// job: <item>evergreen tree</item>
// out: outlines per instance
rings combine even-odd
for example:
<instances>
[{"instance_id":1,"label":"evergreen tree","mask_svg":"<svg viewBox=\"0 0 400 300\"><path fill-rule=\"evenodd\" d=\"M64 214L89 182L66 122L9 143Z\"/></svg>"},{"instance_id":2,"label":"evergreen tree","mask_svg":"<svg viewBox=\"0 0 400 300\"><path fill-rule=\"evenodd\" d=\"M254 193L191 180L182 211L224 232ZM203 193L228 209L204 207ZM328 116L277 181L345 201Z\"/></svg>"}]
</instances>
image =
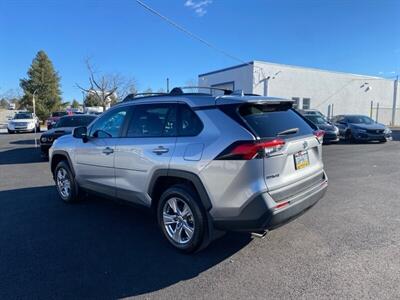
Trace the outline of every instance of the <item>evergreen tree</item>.
<instances>
[{"instance_id":1,"label":"evergreen tree","mask_svg":"<svg viewBox=\"0 0 400 300\"><path fill-rule=\"evenodd\" d=\"M75 109L79 108L79 104L80 105L78 101L75 99L73 99L71 106L71 107Z\"/></svg>"},{"instance_id":2,"label":"evergreen tree","mask_svg":"<svg viewBox=\"0 0 400 300\"><path fill-rule=\"evenodd\" d=\"M103 106L102 100L101 98L96 95L98 94L92 93L87 93L87 94L84 101L84 105L87 107Z\"/></svg>"},{"instance_id":3,"label":"evergreen tree","mask_svg":"<svg viewBox=\"0 0 400 300\"><path fill-rule=\"evenodd\" d=\"M31 110L33 110L32 96L35 91L36 113L40 119L44 119L48 117L50 113L58 110L62 107L60 86L60 78L54 68L52 63L45 52L41 50L37 54L32 63L27 73L28 77L20 80L20 85L24 92L24 95L21 100L21 105Z\"/></svg>"}]
</instances>

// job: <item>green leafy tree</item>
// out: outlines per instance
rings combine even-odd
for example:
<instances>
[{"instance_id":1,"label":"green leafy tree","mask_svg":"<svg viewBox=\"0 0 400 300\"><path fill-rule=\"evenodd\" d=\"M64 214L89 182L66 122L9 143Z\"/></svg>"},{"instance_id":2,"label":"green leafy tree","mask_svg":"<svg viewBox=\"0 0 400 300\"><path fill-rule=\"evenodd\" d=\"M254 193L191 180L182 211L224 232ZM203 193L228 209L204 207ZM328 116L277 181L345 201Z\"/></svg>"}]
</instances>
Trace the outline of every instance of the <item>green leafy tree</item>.
<instances>
[{"instance_id":1,"label":"green leafy tree","mask_svg":"<svg viewBox=\"0 0 400 300\"><path fill-rule=\"evenodd\" d=\"M20 105L28 109L33 110L33 95L35 92L36 113L40 119L44 119L48 117L50 113L56 111L62 107L60 84L60 78L58 74L55 70L51 61L45 52L41 50L37 54L32 63L27 73L28 77L20 80L20 87L24 90L24 95L21 100Z\"/></svg>"},{"instance_id":2,"label":"green leafy tree","mask_svg":"<svg viewBox=\"0 0 400 300\"><path fill-rule=\"evenodd\" d=\"M79 108L80 104L79 103L76 99L73 99L71 106L71 107L75 109Z\"/></svg>"}]
</instances>

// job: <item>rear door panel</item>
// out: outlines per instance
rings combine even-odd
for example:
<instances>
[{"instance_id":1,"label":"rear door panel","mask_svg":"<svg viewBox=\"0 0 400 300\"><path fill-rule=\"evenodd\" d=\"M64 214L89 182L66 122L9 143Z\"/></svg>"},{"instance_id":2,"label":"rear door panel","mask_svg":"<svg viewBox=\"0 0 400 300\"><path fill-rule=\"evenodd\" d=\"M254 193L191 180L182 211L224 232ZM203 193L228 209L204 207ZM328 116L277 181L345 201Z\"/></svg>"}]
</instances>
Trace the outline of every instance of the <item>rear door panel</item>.
<instances>
[{"instance_id":1,"label":"rear door panel","mask_svg":"<svg viewBox=\"0 0 400 300\"><path fill-rule=\"evenodd\" d=\"M116 149L115 162L115 173L117 192L117 197L128 201L135 202L149 206L151 202L145 195L147 191L146 189L154 171L157 169L168 169L172 155L175 149L176 137L159 137L157 138L123 138L119 139ZM169 151L164 153L155 153L160 146Z\"/></svg>"}]
</instances>

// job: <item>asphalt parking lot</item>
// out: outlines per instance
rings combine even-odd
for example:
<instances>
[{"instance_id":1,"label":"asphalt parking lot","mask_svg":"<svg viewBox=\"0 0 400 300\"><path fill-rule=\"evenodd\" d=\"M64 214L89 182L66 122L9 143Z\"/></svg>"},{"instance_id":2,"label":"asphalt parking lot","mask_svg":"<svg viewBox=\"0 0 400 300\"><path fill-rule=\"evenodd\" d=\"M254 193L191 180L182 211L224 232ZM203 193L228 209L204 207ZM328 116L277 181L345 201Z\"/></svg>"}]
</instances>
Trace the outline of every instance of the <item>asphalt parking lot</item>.
<instances>
[{"instance_id":1,"label":"asphalt parking lot","mask_svg":"<svg viewBox=\"0 0 400 300\"><path fill-rule=\"evenodd\" d=\"M54 298L75 299L105 299L138 296L146 298L180 299L185 298L229 299L262 298L280 299L285 298L367 298L400 299L400 134L396 134L395 141L384 144L341 144L324 146L324 162L330 182L327 194L315 207L294 221L269 233L265 239L253 239L247 234L230 233L217 241L204 251L191 256L179 254L164 241L151 215L146 211L93 196L80 204L66 205L58 199L47 163L40 158L39 150L34 148L33 134L0 135L0 299Z\"/></svg>"}]
</instances>

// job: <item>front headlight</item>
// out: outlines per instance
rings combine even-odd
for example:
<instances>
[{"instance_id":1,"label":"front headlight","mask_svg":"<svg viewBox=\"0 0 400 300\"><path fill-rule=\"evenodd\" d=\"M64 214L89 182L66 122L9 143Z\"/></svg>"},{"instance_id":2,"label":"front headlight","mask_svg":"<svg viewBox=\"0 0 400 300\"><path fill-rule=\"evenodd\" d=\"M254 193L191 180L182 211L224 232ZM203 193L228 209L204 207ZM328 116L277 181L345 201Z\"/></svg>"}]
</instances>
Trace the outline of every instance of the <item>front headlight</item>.
<instances>
[{"instance_id":1,"label":"front headlight","mask_svg":"<svg viewBox=\"0 0 400 300\"><path fill-rule=\"evenodd\" d=\"M334 127L334 132L337 133L339 132L339 128L335 126Z\"/></svg>"},{"instance_id":2,"label":"front headlight","mask_svg":"<svg viewBox=\"0 0 400 300\"><path fill-rule=\"evenodd\" d=\"M385 134L391 134L392 132L387 126L384 131Z\"/></svg>"}]
</instances>

